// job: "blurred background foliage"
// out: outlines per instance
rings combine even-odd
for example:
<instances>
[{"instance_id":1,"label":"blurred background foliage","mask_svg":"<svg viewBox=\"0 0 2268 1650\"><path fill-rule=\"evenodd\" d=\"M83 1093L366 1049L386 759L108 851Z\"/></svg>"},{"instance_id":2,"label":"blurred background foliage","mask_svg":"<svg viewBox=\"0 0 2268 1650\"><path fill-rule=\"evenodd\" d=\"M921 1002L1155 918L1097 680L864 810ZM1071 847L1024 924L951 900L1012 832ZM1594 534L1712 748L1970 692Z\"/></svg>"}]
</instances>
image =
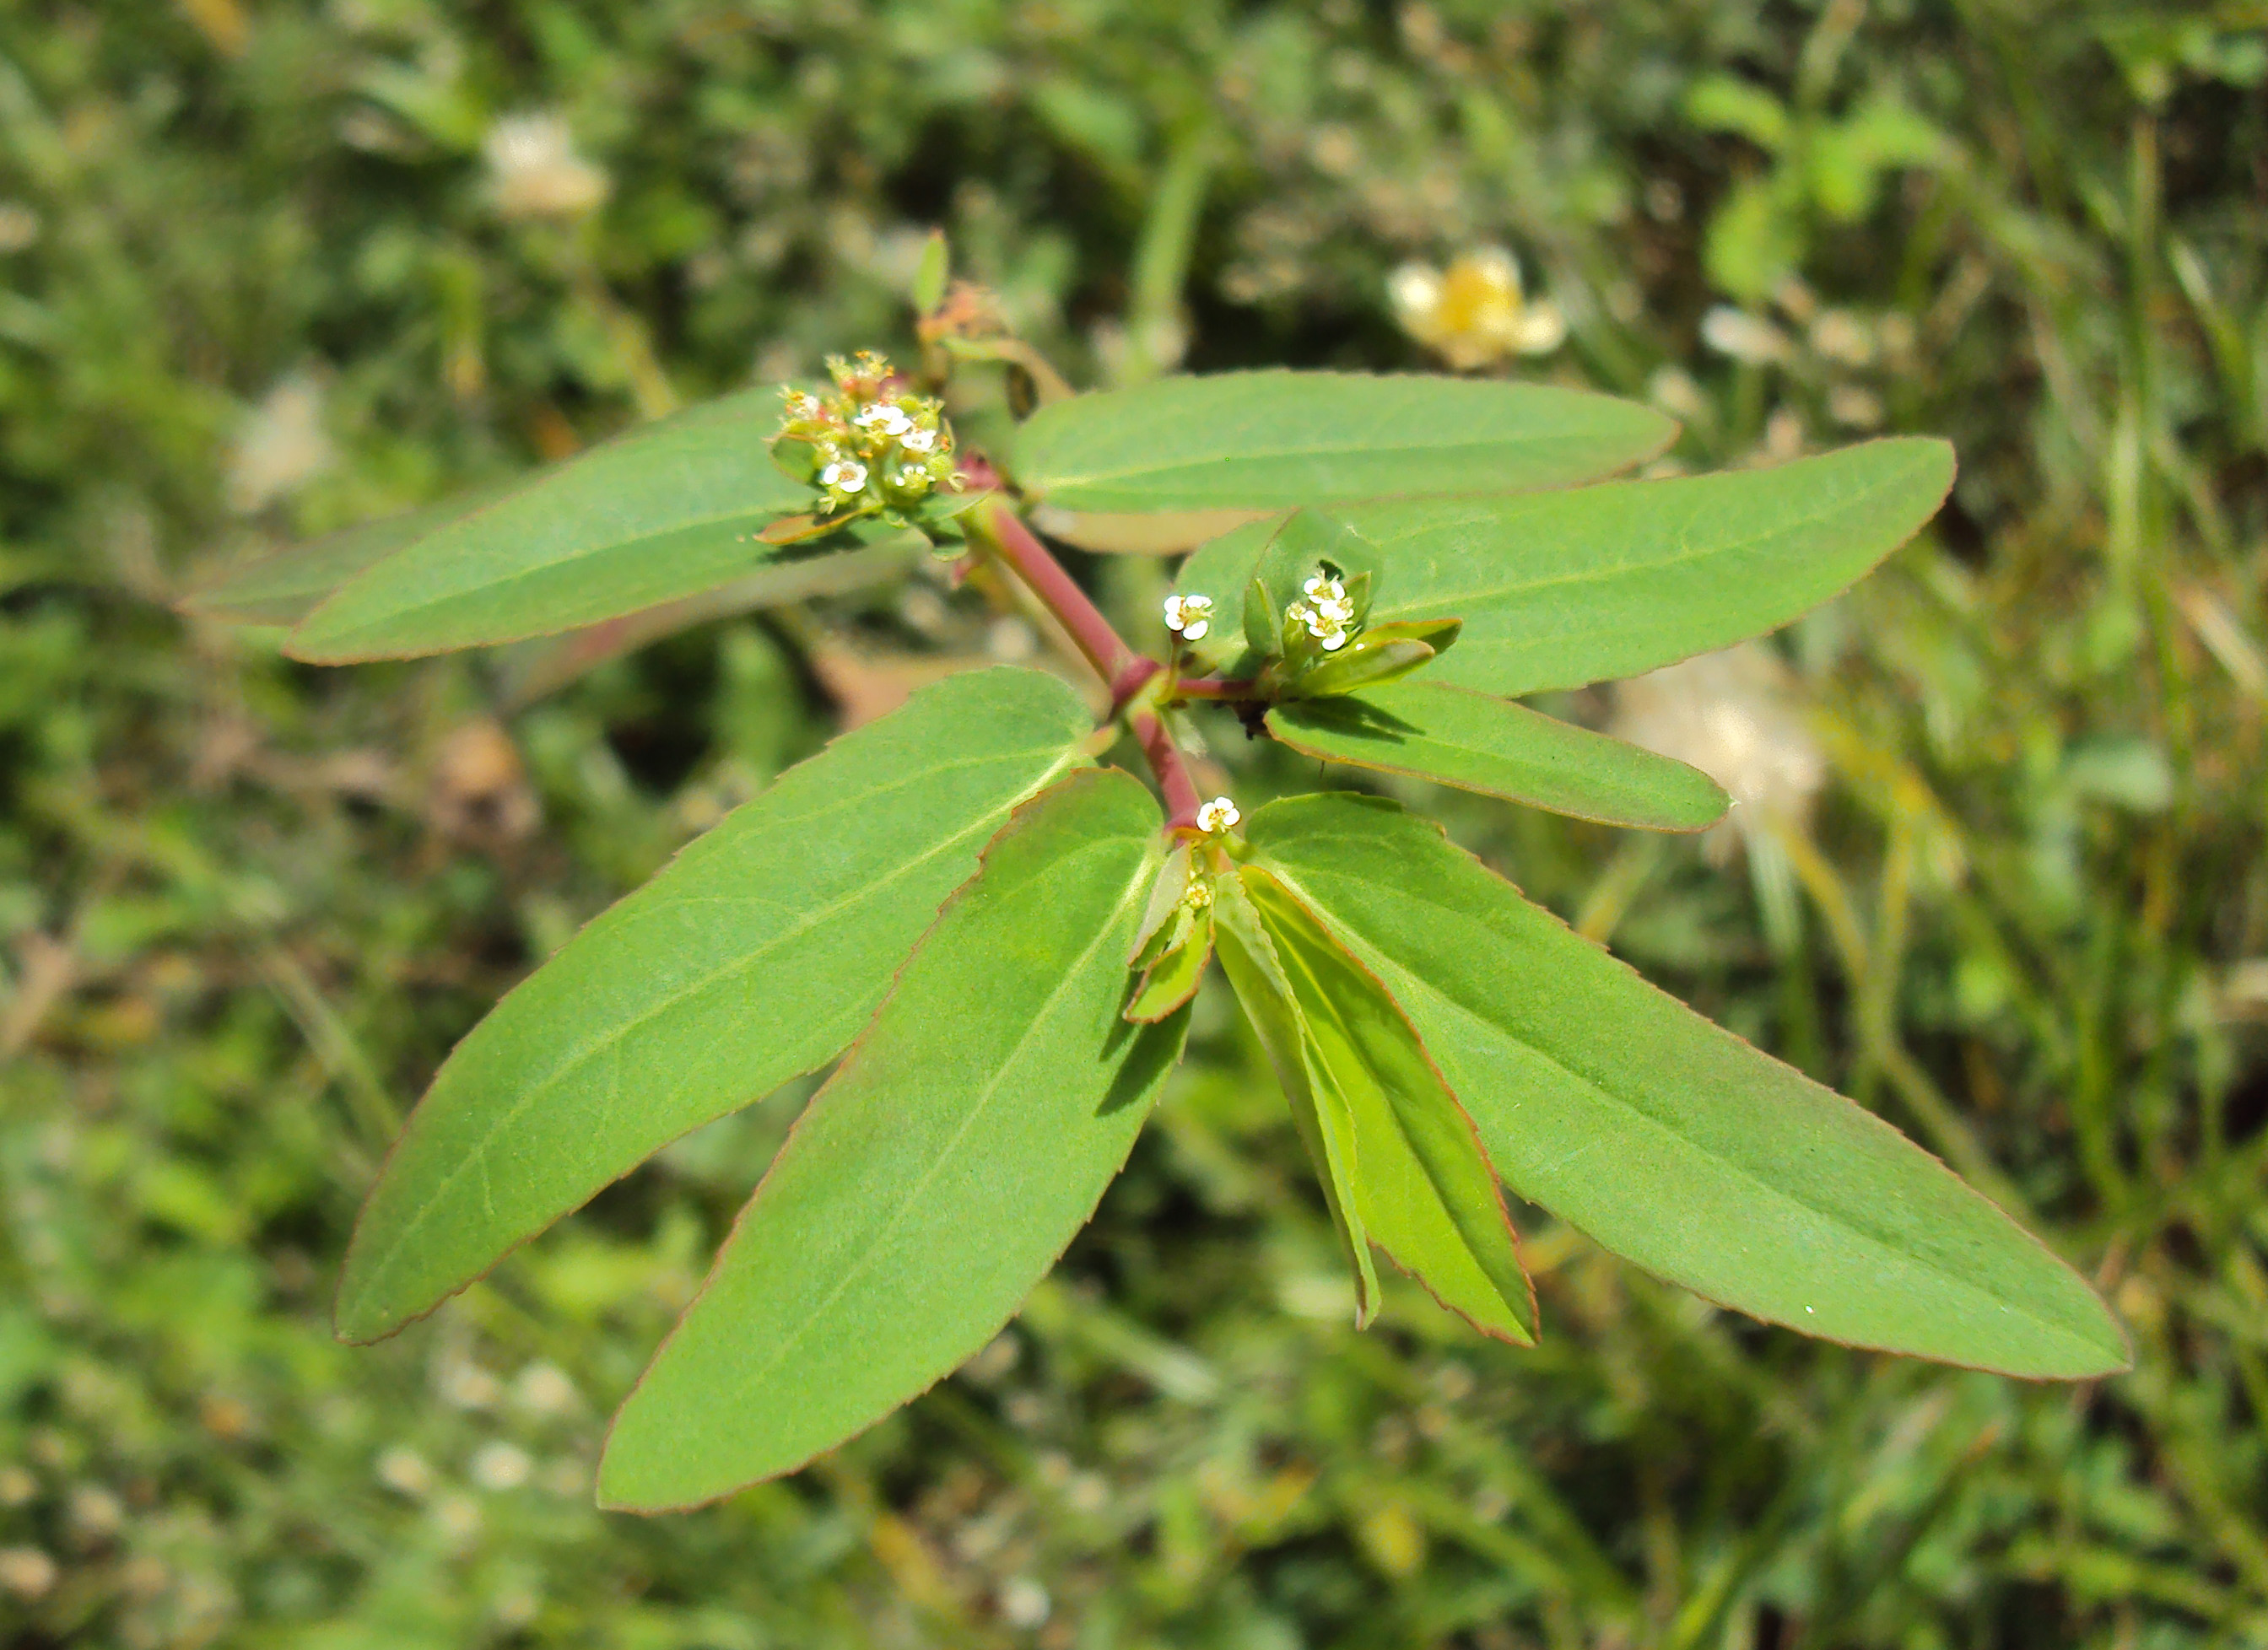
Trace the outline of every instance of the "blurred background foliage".
<instances>
[{"instance_id":1,"label":"blurred background foliage","mask_svg":"<svg viewBox=\"0 0 2268 1650\"><path fill-rule=\"evenodd\" d=\"M1213 0L4 0L0 32L0 1634L10 1646L2139 1646L2268 1645L2268 17L2255 1L1893 0L1227 4ZM280 662L271 637L182 621L172 599L234 561L557 456L689 397L814 368L828 349L910 346L903 295L929 225L1078 380L1261 363L1515 371L1653 399L1687 424L1671 467L1765 461L1883 428L1950 434L1964 467L1945 515L1879 576L1773 643L1553 706L1701 761L1747 798L1737 829L1666 843L1432 795L1461 838L1673 991L1877 1109L1954 1162L2098 1280L2132 1329L2132 1374L2066 1390L1849 1352L1719 1314L1520 1211L1548 1325L1533 1352L1479 1343L1407 1288L1361 1337L1279 1100L1221 1005L1098 1220L1010 1332L928 1398L799 1477L683 1518L602 1517L588 1500L601 1423L686 1296L807 1085L692 1137L427 1322L372 1352L333 1344L327 1301L355 1206L403 1112L456 1035L562 938L783 765L945 668L1045 650L1030 619L982 588L760 589L670 616L666 637L323 673ZM1154 627L1157 563L1081 562L1130 625ZM1240 798L1312 777L1205 725Z\"/></svg>"}]
</instances>

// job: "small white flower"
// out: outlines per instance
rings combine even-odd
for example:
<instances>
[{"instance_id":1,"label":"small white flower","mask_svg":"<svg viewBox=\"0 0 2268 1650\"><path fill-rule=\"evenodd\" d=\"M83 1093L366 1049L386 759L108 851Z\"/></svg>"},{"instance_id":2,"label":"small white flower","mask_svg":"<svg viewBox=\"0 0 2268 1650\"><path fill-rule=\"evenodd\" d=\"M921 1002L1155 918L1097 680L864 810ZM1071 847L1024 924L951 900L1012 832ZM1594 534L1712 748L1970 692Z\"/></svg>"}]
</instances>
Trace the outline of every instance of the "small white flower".
<instances>
[{"instance_id":1,"label":"small white flower","mask_svg":"<svg viewBox=\"0 0 2268 1650\"><path fill-rule=\"evenodd\" d=\"M1342 600L1327 608L1320 602L1315 608L1294 602L1286 611L1286 617L1304 626L1309 635L1318 640L1325 652L1337 652L1350 638L1345 622L1351 616L1351 609Z\"/></svg>"},{"instance_id":2,"label":"small white flower","mask_svg":"<svg viewBox=\"0 0 2268 1650\"><path fill-rule=\"evenodd\" d=\"M864 489L867 475L866 467L853 460L841 460L828 464L821 472L821 479L822 485L847 493L856 493Z\"/></svg>"},{"instance_id":3,"label":"small white flower","mask_svg":"<svg viewBox=\"0 0 2268 1650\"><path fill-rule=\"evenodd\" d=\"M1165 623L1168 630L1191 643L1201 640L1209 631L1213 604L1210 597L1201 594L1176 594L1167 597L1164 605Z\"/></svg>"},{"instance_id":4,"label":"small white flower","mask_svg":"<svg viewBox=\"0 0 2268 1650\"><path fill-rule=\"evenodd\" d=\"M913 422L899 407L887 403L879 402L867 405L850 421L858 427L875 431L892 438L903 437L914 428Z\"/></svg>"},{"instance_id":5,"label":"small white flower","mask_svg":"<svg viewBox=\"0 0 2268 1650\"><path fill-rule=\"evenodd\" d=\"M1199 829L1210 833L1223 833L1233 828L1241 819L1241 814L1230 798L1221 796L1202 805L1196 814L1196 822Z\"/></svg>"},{"instance_id":6,"label":"small white flower","mask_svg":"<svg viewBox=\"0 0 2268 1650\"><path fill-rule=\"evenodd\" d=\"M930 428L914 427L902 433L899 438L902 449L909 453L924 454L932 451L937 444L938 431Z\"/></svg>"},{"instance_id":7,"label":"small white flower","mask_svg":"<svg viewBox=\"0 0 2268 1650\"><path fill-rule=\"evenodd\" d=\"M1303 589L1313 603L1314 614L1325 621L1342 625L1352 620L1353 606L1340 580L1319 573L1306 581Z\"/></svg>"}]
</instances>

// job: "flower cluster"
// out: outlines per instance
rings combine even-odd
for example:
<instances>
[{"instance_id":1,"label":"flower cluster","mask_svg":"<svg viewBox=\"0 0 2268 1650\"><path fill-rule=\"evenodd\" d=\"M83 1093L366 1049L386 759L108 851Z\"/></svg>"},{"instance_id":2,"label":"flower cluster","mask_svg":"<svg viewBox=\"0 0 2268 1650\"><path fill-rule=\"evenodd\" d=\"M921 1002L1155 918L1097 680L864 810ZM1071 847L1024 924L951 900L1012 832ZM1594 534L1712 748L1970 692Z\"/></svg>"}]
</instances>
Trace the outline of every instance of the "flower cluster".
<instances>
[{"instance_id":1,"label":"flower cluster","mask_svg":"<svg viewBox=\"0 0 2268 1650\"><path fill-rule=\"evenodd\" d=\"M1303 626L1326 652L1336 652L1345 645L1356 630L1355 607L1341 578L1327 568L1306 580L1302 587L1307 601L1292 603L1285 611L1286 621Z\"/></svg>"},{"instance_id":2,"label":"flower cluster","mask_svg":"<svg viewBox=\"0 0 2268 1650\"><path fill-rule=\"evenodd\" d=\"M1195 593L1187 594L1176 593L1167 597L1164 602L1164 621L1167 630L1186 643L1195 643L1203 639L1210 630L1213 603L1209 596Z\"/></svg>"},{"instance_id":3,"label":"flower cluster","mask_svg":"<svg viewBox=\"0 0 2268 1650\"><path fill-rule=\"evenodd\" d=\"M826 396L792 389L784 392L785 417L772 443L775 458L788 472L821 490L827 497L821 514L829 517L906 511L954 479L953 436L937 400L908 393L904 380L884 358L862 350L852 361L831 357L827 364L836 391Z\"/></svg>"}]
</instances>

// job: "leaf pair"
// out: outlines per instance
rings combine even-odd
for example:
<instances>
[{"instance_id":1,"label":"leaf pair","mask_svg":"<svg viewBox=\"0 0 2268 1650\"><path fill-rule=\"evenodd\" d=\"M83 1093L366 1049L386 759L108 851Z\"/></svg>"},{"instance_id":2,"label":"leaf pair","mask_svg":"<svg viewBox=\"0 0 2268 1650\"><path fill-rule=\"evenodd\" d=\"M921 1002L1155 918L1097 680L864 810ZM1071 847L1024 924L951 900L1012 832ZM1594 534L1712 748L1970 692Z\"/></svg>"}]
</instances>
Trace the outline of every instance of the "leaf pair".
<instances>
[{"instance_id":1,"label":"leaf pair","mask_svg":"<svg viewBox=\"0 0 2268 1650\"><path fill-rule=\"evenodd\" d=\"M776 468L766 452L782 414L777 388L738 392L634 431L537 474L451 503L357 528L250 567L189 599L188 606L232 617L298 625L287 651L313 663L410 656L556 634L703 593L740 578L775 554L776 524L814 505L814 492ZM1675 426L1649 408L1549 387L1275 371L1176 379L1050 404L1016 432L1012 468L1031 496L1062 512L1128 511L1157 520L1190 511L1216 526L1304 502L1564 485L1609 473L1663 447Z\"/></svg>"},{"instance_id":2,"label":"leaf pair","mask_svg":"<svg viewBox=\"0 0 2268 1650\"><path fill-rule=\"evenodd\" d=\"M585 930L512 995L460 1046L411 1119L358 1224L337 1307L339 1333L358 1342L392 1333L674 1138L856 1046L799 1122L716 1263L711 1279L618 1417L601 1470L602 1499L645 1509L701 1500L797 1466L918 1394L995 1334L1093 1210L1180 1053L1187 1015L1127 1024L1125 960L1161 858L1157 805L1131 777L1085 765L1089 720L1072 690L1040 673L1003 667L951 678L792 770Z\"/></svg>"},{"instance_id":3,"label":"leaf pair","mask_svg":"<svg viewBox=\"0 0 2268 1650\"><path fill-rule=\"evenodd\" d=\"M1638 1265L1725 1306L1838 1341L2034 1377L2081 1378L2125 1367L2124 1337L2093 1291L2042 1245L1896 1130L1660 993L1447 841L1440 829L1382 801L1340 793L1287 799L1259 810L1248 828L1249 868L1270 875L1378 980L1477 1128L1487 1157L1509 1187Z\"/></svg>"},{"instance_id":4,"label":"leaf pair","mask_svg":"<svg viewBox=\"0 0 2268 1650\"><path fill-rule=\"evenodd\" d=\"M983 871L944 910L904 969L881 1011L798 1123L718 1256L708 1281L617 1416L600 1472L603 1504L645 1509L697 1502L799 1466L924 1390L994 1337L1094 1210L1182 1050L1187 1013L1145 1027L1123 1020L1127 953L1159 864L1160 812L1144 787L1123 771L1076 774L1028 804L986 851Z\"/></svg>"},{"instance_id":5,"label":"leaf pair","mask_svg":"<svg viewBox=\"0 0 2268 1650\"><path fill-rule=\"evenodd\" d=\"M1919 527L1941 501L1951 477L1951 453L1941 441L1881 440L1771 470L1599 487L1516 498L1392 501L1346 506L1329 522L1307 512L1231 532L1189 558L1177 582L1183 593L1241 593L1217 600L1213 637L1246 637L1243 659L1230 659L1235 643L1214 641L1208 655L1241 674L1254 669L1252 637L1270 630L1287 580L1321 549L1368 581L1376 630L1454 614L1462 627L1416 680L1363 683L1342 696L1278 699L1265 717L1271 735L1307 755L1466 788L1606 823L1685 831L1712 824L1730 804L1712 780L1682 764L1510 703L1518 696L1641 672L1773 629L1849 583Z\"/></svg>"},{"instance_id":6,"label":"leaf pair","mask_svg":"<svg viewBox=\"0 0 2268 1650\"><path fill-rule=\"evenodd\" d=\"M657 877L601 915L498 1005L452 1054L413 1116L365 1206L347 1258L336 1323L348 1340L374 1340L423 1313L669 1141L834 1058L868 1020L903 959L1015 807L1084 763L1091 719L1071 688L1036 671L1002 667L951 677L799 765L688 848Z\"/></svg>"}]
</instances>

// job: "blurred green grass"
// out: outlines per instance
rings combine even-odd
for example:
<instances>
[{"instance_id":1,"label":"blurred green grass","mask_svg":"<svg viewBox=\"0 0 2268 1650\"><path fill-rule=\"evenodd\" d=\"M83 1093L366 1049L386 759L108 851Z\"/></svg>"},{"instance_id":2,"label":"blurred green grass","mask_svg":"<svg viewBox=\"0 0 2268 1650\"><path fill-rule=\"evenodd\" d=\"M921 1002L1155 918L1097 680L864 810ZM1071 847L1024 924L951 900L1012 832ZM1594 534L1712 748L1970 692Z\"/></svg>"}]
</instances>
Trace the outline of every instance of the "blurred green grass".
<instances>
[{"instance_id":1,"label":"blurred green grass","mask_svg":"<svg viewBox=\"0 0 2268 1650\"><path fill-rule=\"evenodd\" d=\"M19 0L0 11L0 1633L11 1646L2147 1646L2268 1645L2268 111L2258 5L1959 4L1432 5L531 0ZM1663 843L1433 795L1461 838L1697 1005L1874 1106L2014 1207L2105 1288L2134 1333L2135 1371L2090 1389L2043 1388L1841 1351L1714 1313L1523 1211L1548 1335L1528 1353L1478 1342L1407 1288L1361 1337L1278 1099L1222 1005L1101 1217L1012 1331L959 1377L806 1474L693 1516L644 1522L589 1508L599 1434L806 1089L697 1134L397 1342L354 1352L328 1337L328 1295L357 1202L403 1111L454 1037L536 959L772 772L924 673L1035 645L1022 618L930 584L714 618L553 690L525 654L314 673L168 606L223 564L562 453L636 417L858 344L908 347L902 291L932 223L1040 344L1086 382L1255 362L1419 366L1387 298L1395 267L1505 244L1570 324L1566 344L1519 369L1654 399L1688 423L1679 464L1742 463L1893 428L1953 436L1963 475L1937 527L1863 587L1727 673L1561 706L1749 764L1759 799L1736 837ZM1128 558L1088 566L1131 623L1152 622L1160 570ZM1310 775L1205 725L1242 797Z\"/></svg>"}]
</instances>

